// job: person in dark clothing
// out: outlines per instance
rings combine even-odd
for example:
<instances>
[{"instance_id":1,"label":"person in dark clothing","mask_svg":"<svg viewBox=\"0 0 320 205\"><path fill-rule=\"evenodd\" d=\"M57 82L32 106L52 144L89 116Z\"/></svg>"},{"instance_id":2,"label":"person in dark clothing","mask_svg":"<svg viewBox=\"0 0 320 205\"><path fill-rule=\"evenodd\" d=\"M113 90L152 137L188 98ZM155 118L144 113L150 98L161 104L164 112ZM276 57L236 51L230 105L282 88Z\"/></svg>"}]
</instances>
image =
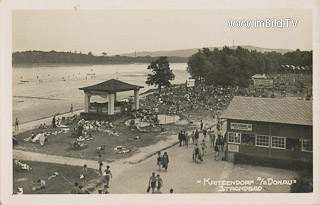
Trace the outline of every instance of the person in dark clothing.
<instances>
[{"instance_id":1,"label":"person in dark clothing","mask_svg":"<svg viewBox=\"0 0 320 205\"><path fill-rule=\"evenodd\" d=\"M207 133L207 128L205 126L203 130L204 139L206 139Z\"/></svg>"},{"instance_id":2,"label":"person in dark clothing","mask_svg":"<svg viewBox=\"0 0 320 205\"><path fill-rule=\"evenodd\" d=\"M182 142L183 135L182 137L183 133L183 130L181 130L181 131L178 135L179 145L181 148Z\"/></svg>"},{"instance_id":3,"label":"person in dark clothing","mask_svg":"<svg viewBox=\"0 0 320 205\"><path fill-rule=\"evenodd\" d=\"M199 133L198 130L196 130L195 135L195 142L193 143L198 144L199 137Z\"/></svg>"},{"instance_id":4,"label":"person in dark clothing","mask_svg":"<svg viewBox=\"0 0 320 205\"><path fill-rule=\"evenodd\" d=\"M162 160L161 153L159 150L157 158L157 164L159 171L160 169L162 164Z\"/></svg>"},{"instance_id":5,"label":"person in dark clothing","mask_svg":"<svg viewBox=\"0 0 320 205\"><path fill-rule=\"evenodd\" d=\"M203 121L201 119L200 126L201 131L203 128Z\"/></svg>"},{"instance_id":6,"label":"person in dark clothing","mask_svg":"<svg viewBox=\"0 0 320 205\"><path fill-rule=\"evenodd\" d=\"M78 128L78 136L81 136L82 134L83 129L83 125L79 125Z\"/></svg>"},{"instance_id":7,"label":"person in dark clothing","mask_svg":"<svg viewBox=\"0 0 320 205\"><path fill-rule=\"evenodd\" d=\"M99 171L99 174L102 175L102 170L103 164L102 155L100 154L98 155L99 159L98 162L99 166L99 170L98 168Z\"/></svg>"},{"instance_id":8,"label":"person in dark clothing","mask_svg":"<svg viewBox=\"0 0 320 205\"><path fill-rule=\"evenodd\" d=\"M182 131L182 145L184 146L186 143L186 136L185 132L186 134L185 130L183 133Z\"/></svg>"},{"instance_id":9,"label":"person in dark clothing","mask_svg":"<svg viewBox=\"0 0 320 205\"><path fill-rule=\"evenodd\" d=\"M56 128L56 122L55 115L52 120L52 127L55 128Z\"/></svg>"},{"instance_id":10,"label":"person in dark clothing","mask_svg":"<svg viewBox=\"0 0 320 205\"><path fill-rule=\"evenodd\" d=\"M162 158L162 166L167 172L169 160L169 156L168 156L167 152L164 152L164 154Z\"/></svg>"}]
</instances>

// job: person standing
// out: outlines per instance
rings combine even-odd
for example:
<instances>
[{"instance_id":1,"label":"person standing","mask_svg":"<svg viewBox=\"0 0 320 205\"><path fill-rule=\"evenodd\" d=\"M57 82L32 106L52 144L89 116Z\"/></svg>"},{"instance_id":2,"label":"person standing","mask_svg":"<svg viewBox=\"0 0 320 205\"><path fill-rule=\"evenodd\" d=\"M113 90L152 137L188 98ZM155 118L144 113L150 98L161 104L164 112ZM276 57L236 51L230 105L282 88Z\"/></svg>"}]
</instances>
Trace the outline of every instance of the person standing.
<instances>
[{"instance_id":1,"label":"person standing","mask_svg":"<svg viewBox=\"0 0 320 205\"><path fill-rule=\"evenodd\" d=\"M73 115L73 104L72 103L70 107L70 111Z\"/></svg>"},{"instance_id":2,"label":"person standing","mask_svg":"<svg viewBox=\"0 0 320 205\"><path fill-rule=\"evenodd\" d=\"M154 190L156 186L156 183L157 179L154 172L153 171L152 175L149 180L149 186L150 188L151 186L152 192L154 195ZM148 192L149 190L149 189L148 187Z\"/></svg>"},{"instance_id":3,"label":"person standing","mask_svg":"<svg viewBox=\"0 0 320 205\"><path fill-rule=\"evenodd\" d=\"M98 161L99 167L98 171L99 170L100 177L102 174L102 170L103 164L102 155L100 154L97 156L99 157Z\"/></svg>"},{"instance_id":4,"label":"person standing","mask_svg":"<svg viewBox=\"0 0 320 205\"><path fill-rule=\"evenodd\" d=\"M162 164L162 160L161 153L159 150L157 157L157 164L159 171L160 169Z\"/></svg>"},{"instance_id":5,"label":"person standing","mask_svg":"<svg viewBox=\"0 0 320 205\"><path fill-rule=\"evenodd\" d=\"M198 130L196 130L195 135L195 142L193 143L198 144L199 137L199 133Z\"/></svg>"},{"instance_id":6,"label":"person standing","mask_svg":"<svg viewBox=\"0 0 320 205\"><path fill-rule=\"evenodd\" d=\"M203 130L204 139L206 139L207 133L207 128L205 126Z\"/></svg>"},{"instance_id":7,"label":"person standing","mask_svg":"<svg viewBox=\"0 0 320 205\"><path fill-rule=\"evenodd\" d=\"M183 139L182 135L183 131L182 129L181 131L178 135L179 144L180 148L182 144L182 137Z\"/></svg>"},{"instance_id":8,"label":"person standing","mask_svg":"<svg viewBox=\"0 0 320 205\"><path fill-rule=\"evenodd\" d=\"M206 146L205 142L204 138L201 143L202 155L203 157L206 151L207 146Z\"/></svg>"},{"instance_id":9,"label":"person standing","mask_svg":"<svg viewBox=\"0 0 320 205\"><path fill-rule=\"evenodd\" d=\"M197 162L198 156L200 154L200 150L197 144L196 143L194 148L193 155L193 161L196 162Z\"/></svg>"},{"instance_id":10,"label":"person standing","mask_svg":"<svg viewBox=\"0 0 320 205\"><path fill-rule=\"evenodd\" d=\"M16 118L15 123L15 131L16 129L19 130L19 122L18 118Z\"/></svg>"},{"instance_id":11,"label":"person standing","mask_svg":"<svg viewBox=\"0 0 320 205\"><path fill-rule=\"evenodd\" d=\"M211 147L214 147L215 136L214 131L210 131L209 135L211 143Z\"/></svg>"},{"instance_id":12,"label":"person standing","mask_svg":"<svg viewBox=\"0 0 320 205\"><path fill-rule=\"evenodd\" d=\"M52 127L55 128L56 128L56 122L55 115L52 120Z\"/></svg>"},{"instance_id":13,"label":"person standing","mask_svg":"<svg viewBox=\"0 0 320 205\"><path fill-rule=\"evenodd\" d=\"M187 132L183 131L182 136L182 145L184 146L186 142L186 137L185 133Z\"/></svg>"},{"instance_id":14,"label":"person standing","mask_svg":"<svg viewBox=\"0 0 320 205\"><path fill-rule=\"evenodd\" d=\"M185 142L186 148L188 148L188 145L190 137L186 131L185 135L185 139L186 137Z\"/></svg>"},{"instance_id":15,"label":"person standing","mask_svg":"<svg viewBox=\"0 0 320 205\"><path fill-rule=\"evenodd\" d=\"M162 158L162 166L165 170L166 172L168 168L169 159L169 157L167 153L168 152L164 152L164 154Z\"/></svg>"},{"instance_id":16,"label":"person standing","mask_svg":"<svg viewBox=\"0 0 320 205\"><path fill-rule=\"evenodd\" d=\"M159 174L158 173L156 180L157 190L159 193L162 186L163 188L163 180L161 179Z\"/></svg>"},{"instance_id":17,"label":"person standing","mask_svg":"<svg viewBox=\"0 0 320 205\"><path fill-rule=\"evenodd\" d=\"M112 179L112 174L110 170L110 166L107 166L107 168L104 172L104 174L103 174L105 178L105 182L107 186L108 189L109 187L109 182L111 177Z\"/></svg>"},{"instance_id":18,"label":"person standing","mask_svg":"<svg viewBox=\"0 0 320 205\"><path fill-rule=\"evenodd\" d=\"M204 129L203 128L203 121L201 119L200 126L200 130Z\"/></svg>"},{"instance_id":19,"label":"person standing","mask_svg":"<svg viewBox=\"0 0 320 205\"><path fill-rule=\"evenodd\" d=\"M82 175L83 179L82 177L83 182L82 180L82 185L85 185L86 180L88 177L88 171L87 166L88 165L84 164L82 170Z\"/></svg>"},{"instance_id":20,"label":"person standing","mask_svg":"<svg viewBox=\"0 0 320 205\"><path fill-rule=\"evenodd\" d=\"M216 142L214 146L215 158L216 161L220 160L219 159L219 148L217 144L218 139L217 141L216 139Z\"/></svg>"},{"instance_id":21,"label":"person standing","mask_svg":"<svg viewBox=\"0 0 320 205\"><path fill-rule=\"evenodd\" d=\"M195 143L195 135L194 131L192 131L191 136L193 144Z\"/></svg>"}]
</instances>

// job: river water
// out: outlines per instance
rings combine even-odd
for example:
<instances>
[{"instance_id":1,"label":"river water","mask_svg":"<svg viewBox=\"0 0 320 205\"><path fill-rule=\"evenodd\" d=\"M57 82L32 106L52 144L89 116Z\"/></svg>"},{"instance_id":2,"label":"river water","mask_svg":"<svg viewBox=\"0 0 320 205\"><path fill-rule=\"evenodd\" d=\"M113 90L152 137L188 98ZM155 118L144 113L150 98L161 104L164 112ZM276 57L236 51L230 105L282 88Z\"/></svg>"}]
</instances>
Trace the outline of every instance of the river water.
<instances>
[{"instance_id":1,"label":"river water","mask_svg":"<svg viewBox=\"0 0 320 205\"><path fill-rule=\"evenodd\" d=\"M144 92L149 89L155 87L144 84L150 71L147 68L148 64L122 64L120 65L90 65L68 66L33 66L35 67L25 66L13 67L12 77L13 91L13 120L17 117L21 123L27 122L55 115L55 114L68 112L72 103L75 110L84 108L84 92L78 88L92 85L114 78L131 84L144 86L140 93ZM171 63L170 67L175 75L175 80L171 81L174 84L184 83L190 76L186 71L187 63ZM117 99L122 99L134 94L132 90L128 92L122 92L117 94ZM100 102L107 101L99 97L92 97L91 102Z\"/></svg>"}]
</instances>

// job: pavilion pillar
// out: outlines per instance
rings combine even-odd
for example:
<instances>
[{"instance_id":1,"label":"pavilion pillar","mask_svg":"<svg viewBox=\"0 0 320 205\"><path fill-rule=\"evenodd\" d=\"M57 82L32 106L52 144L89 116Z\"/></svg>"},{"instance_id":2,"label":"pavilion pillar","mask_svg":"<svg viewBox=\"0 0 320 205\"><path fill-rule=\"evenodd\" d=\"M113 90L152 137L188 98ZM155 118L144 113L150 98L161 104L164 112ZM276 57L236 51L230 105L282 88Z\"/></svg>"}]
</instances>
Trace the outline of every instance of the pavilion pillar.
<instances>
[{"instance_id":1,"label":"pavilion pillar","mask_svg":"<svg viewBox=\"0 0 320 205\"><path fill-rule=\"evenodd\" d=\"M85 112L89 113L87 112L89 112L90 100L90 93L89 92L85 92Z\"/></svg>"},{"instance_id":2,"label":"pavilion pillar","mask_svg":"<svg viewBox=\"0 0 320 205\"><path fill-rule=\"evenodd\" d=\"M114 113L114 106L115 98L115 94L111 94L111 92L108 96L108 115L113 115Z\"/></svg>"},{"instance_id":3,"label":"pavilion pillar","mask_svg":"<svg viewBox=\"0 0 320 205\"><path fill-rule=\"evenodd\" d=\"M139 90L134 90L134 98L135 110L138 110L139 108Z\"/></svg>"}]
</instances>

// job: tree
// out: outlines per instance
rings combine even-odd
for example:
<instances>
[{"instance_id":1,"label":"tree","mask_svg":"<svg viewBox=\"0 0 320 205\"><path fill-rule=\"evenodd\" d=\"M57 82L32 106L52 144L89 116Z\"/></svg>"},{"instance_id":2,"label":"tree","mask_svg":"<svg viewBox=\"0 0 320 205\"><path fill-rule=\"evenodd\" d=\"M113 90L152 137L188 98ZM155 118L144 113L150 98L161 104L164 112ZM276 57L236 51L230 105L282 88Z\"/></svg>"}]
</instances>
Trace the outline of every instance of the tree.
<instances>
[{"instance_id":1,"label":"tree","mask_svg":"<svg viewBox=\"0 0 320 205\"><path fill-rule=\"evenodd\" d=\"M166 56L164 57L160 57L156 60L151 62L147 69L148 69L152 71L152 74L148 74L147 80L146 83L148 85L153 85L158 86L159 92L160 93L161 92L161 88L162 86L166 87L170 87L171 85L170 81L173 80L174 80L175 76L169 66L169 61L168 63L167 58Z\"/></svg>"}]
</instances>

